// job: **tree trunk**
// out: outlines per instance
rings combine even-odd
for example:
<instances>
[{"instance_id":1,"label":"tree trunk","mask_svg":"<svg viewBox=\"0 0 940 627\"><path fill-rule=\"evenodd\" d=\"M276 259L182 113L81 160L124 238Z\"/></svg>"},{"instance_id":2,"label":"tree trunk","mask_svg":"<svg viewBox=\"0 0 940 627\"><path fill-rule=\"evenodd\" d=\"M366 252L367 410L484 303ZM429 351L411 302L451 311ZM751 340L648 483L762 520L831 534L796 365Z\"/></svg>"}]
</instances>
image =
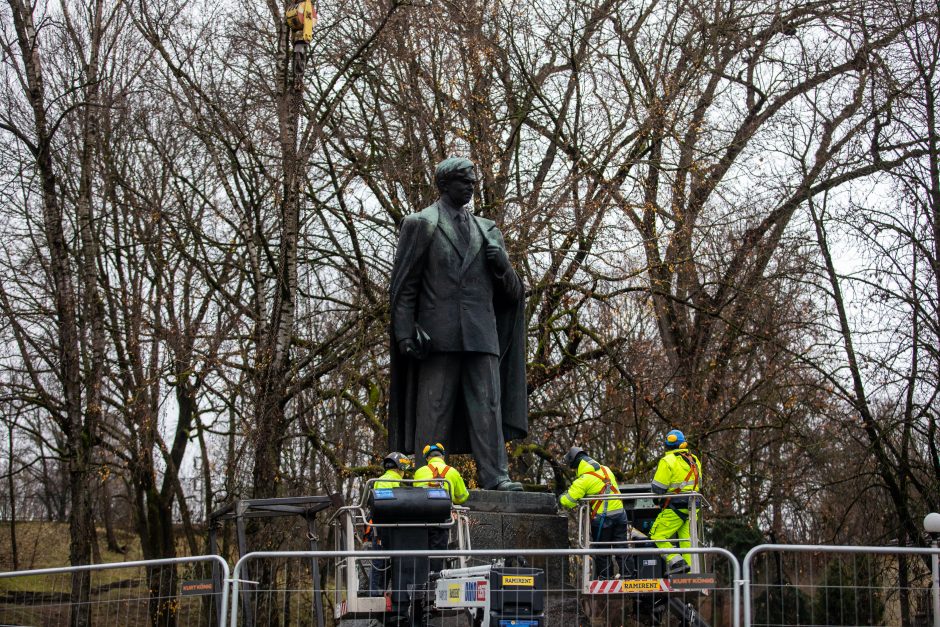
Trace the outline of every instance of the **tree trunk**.
<instances>
[{"instance_id":1,"label":"tree trunk","mask_svg":"<svg viewBox=\"0 0 940 627\"><path fill-rule=\"evenodd\" d=\"M255 441L255 458L252 476L252 498L276 497L280 483L279 466L283 442L282 437L287 426L286 415L288 380L290 373L290 350L293 333L297 291L297 248L299 233L299 214L302 171L298 163L297 135L299 106L301 92L292 88L287 76L291 49L286 27L282 23L280 29L278 70L275 78L278 94L278 116L282 166L281 241L276 271L277 286L270 313L270 322L262 326L258 335L259 354L256 378ZM264 538L256 533L252 537L253 543ZM262 548L255 543L252 548L256 550Z\"/></svg>"},{"instance_id":2,"label":"tree trunk","mask_svg":"<svg viewBox=\"0 0 940 627\"><path fill-rule=\"evenodd\" d=\"M910 581L907 560L907 556L902 553L898 555L898 582L900 613L902 627L911 627L910 604ZM898 546L903 548L907 546L906 531L903 528L899 530Z\"/></svg>"},{"instance_id":3,"label":"tree trunk","mask_svg":"<svg viewBox=\"0 0 940 627\"><path fill-rule=\"evenodd\" d=\"M117 540L113 522L113 509L111 501L110 484L107 479L102 483L101 504L102 516L105 527L107 550L113 553L121 552L121 548Z\"/></svg>"},{"instance_id":4,"label":"tree trunk","mask_svg":"<svg viewBox=\"0 0 940 627\"><path fill-rule=\"evenodd\" d=\"M69 513L69 560L72 565L88 564L91 558L92 514L88 482L91 454L94 444L94 424L85 421L100 412L100 406L89 405L89 416L83 415L81 355L77 320L79 307L72 280L73 275L64 228L64 218L52 156L53 144L46 115L47 107L41 60L42 48L35 27L31 8L18 0L8 0L10 6L27 82L26 94L31 108L35 142L33 153L42 191L42 214L50 275L53 279L53 298L57 330L58 376L62 391L62 414L55 416L65 436L71 506ZM73 609L69 623L74 627L86 627L89 623L89 581L87 576L75 574L72 579L70 598ZM91 391L100 390L98 382L91 381Z\"/></svg>"},{"instance_id":5,"label":"tree trunk","mask_svg":"<svg viewBox=\"0 0 940 627\"><path fill-rule=\"evenodd\" d=\"M175 537L172 518L172 493L167 500L156 485L156 473L152 459L155 449L155 421L153 416L147 415L147 409L139 409L134 421L142 426L133 463L133 488L135 492L135 520L144 559L150 560L176 557ZM147 568L151 624L166 627L175 627L178 609L175 601L175 594L177 574L174 566Z\"/></svg>"},{"instance_id":6,"label":"tree trunk","mask_svg":"<svg viewBox=\"0 0 940 627\"><path fill-rule=\"evenodd\" d=\"M19 569L19 563L16 530L16 521L17 517L15 483L13 469L14 461L13 426L11 422L8 426L8 438L9 450L7 479L8 483L8 491L10 502L10 538L12 565L14 571Z\"/></svg>"},{"instance_id":7,"label":"tree trunk","mask_svg":"<svg viewBox=\"0 0 940 627\"><path fill-rule=\"evenodd\" d=\"M848 395L858 415L877 465L877 471L892 502L901 530L918 545L925 545L920 533L918 522L914 520L908 495L902 487L908 480L908 469L898 468L897 459L892 457L889 442L884 438L869 402L861 369L855 352L854 341L839 277L834 264L821 216L817 212L814 205L809 203L820 252L824 262L833 300L838 315L839 329L852 385Z\"/></svg>"}]
</instances>

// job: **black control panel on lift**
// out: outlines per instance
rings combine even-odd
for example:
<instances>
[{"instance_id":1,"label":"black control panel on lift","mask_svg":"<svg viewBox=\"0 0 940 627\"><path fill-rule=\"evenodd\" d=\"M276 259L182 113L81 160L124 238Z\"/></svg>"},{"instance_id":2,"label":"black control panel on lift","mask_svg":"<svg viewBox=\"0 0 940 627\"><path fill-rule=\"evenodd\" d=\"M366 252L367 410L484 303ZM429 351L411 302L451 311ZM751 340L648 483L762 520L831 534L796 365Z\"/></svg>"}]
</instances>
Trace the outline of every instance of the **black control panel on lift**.
<instances>
[{"instance_id":1,"label":"black control panel on lift","mask_svg":"<svg viewBox=\"0 0 940 627\"><path fill-rule=\"evenodd\" d=\"M543 569L516 567L495 567L491 570L489 579L490 593L490 625L494 627L513 626L541 627L545 625L544 606L545 575Z\"/></svg>"}]
</instances>

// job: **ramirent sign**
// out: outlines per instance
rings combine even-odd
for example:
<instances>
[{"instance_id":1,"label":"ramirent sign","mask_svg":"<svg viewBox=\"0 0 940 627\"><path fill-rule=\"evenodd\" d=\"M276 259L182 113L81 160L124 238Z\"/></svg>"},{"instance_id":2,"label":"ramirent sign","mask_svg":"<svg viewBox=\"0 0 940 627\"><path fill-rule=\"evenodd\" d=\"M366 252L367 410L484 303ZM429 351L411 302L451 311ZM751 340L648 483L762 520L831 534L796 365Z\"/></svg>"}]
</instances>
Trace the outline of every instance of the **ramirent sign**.
<instances>
[{"instance_id":1,"label":"ramirent sign","mask_svg":"<svg viewBox=\"0 0 940 627\"><path fill-rule=\"evenodd\" d=\"M534 576L504 575L502 577L502 586L513 586L534 587Z\"/></svg>"},{"instance_id":2,"label":"ramirent sign","mask_svg":"<svg viewBox=\"0 0 940 627\"><path fill-rule=\"evenodd\" d=\"M670 588L667 581L663 579L645 579L625 580L614 579L610 580L591 580L588 584L585 594L621 594L661 592L668 592Z\"/></svg>"},{"instance_id":3,"label":"ramirent sign","mask_svg":"<svg viewBox=\"0 0 940 627\"><path fill-rule=\"evenodd\" d=\"M635 580L623 580L621 591L626 593L637 592L656 592L669 590L668 583L663 579L637 579Z\"/></svg>"}]
</instances>

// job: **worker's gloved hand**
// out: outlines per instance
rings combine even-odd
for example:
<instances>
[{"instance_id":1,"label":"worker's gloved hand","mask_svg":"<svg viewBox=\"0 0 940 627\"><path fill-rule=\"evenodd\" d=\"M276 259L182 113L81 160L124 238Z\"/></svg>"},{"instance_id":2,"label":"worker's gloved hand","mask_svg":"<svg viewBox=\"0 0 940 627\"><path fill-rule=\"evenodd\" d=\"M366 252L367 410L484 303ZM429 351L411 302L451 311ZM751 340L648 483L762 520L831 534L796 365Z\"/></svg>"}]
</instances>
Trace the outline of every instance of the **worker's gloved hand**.
<instances>
[{"instance_id":1,"label":"worker's gloved hand","mask_svg":"<svg viewBox=\"0 0 940 627\"><path fill-rule=\"evenodd\" d=\"M410 337L399 341L398 346L400 351L411 358L420 359L420 353L416 341Z\"/></svg>"},{"instance_id":2,"label":"worker's gloved hand","mask_svg":"<svg viewBox=\"0 0 940 627\"><path fill-rule=\"evenodd\" d=\"M488 244L485 251L486 257L489 264L497 273L502 274L506 272L510 269L510 262L505 250L497 246L490 244Z\"/></svg>"}]
</instances>

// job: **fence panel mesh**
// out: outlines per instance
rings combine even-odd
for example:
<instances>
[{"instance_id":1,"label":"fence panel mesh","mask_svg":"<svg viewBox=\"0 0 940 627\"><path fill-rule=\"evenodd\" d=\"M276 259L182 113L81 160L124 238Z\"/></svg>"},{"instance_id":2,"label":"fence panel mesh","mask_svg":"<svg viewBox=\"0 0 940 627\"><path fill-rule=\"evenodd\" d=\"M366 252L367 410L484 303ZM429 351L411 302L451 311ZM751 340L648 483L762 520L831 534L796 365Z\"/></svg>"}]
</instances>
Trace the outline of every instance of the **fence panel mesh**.
<instances>
[{"instance_id":1,"label":"fence panel mesh","mask_svg":"<svg viewBox=\"0 0 940 627\"><path fill-rule=\"evenodd\" d=\"M0 573L0 625L54 625L87 624L97 627L148 626L152 627L201 626L219 626L227 616L227 594L223 594L223 581L228 578L228 567L221 559L209 557L100 565L83 567Z\"/></svg>"},{"instance_id":2,"label":"fence panel mesh","mask_svg":"<svg viewBox=\"0 0 940 627\"><path fill-rule=\"evenodd\" d=\"M751 580L744 593L749 596L746 624L764 627L783 625L791 626L842 625L865 626L896 625L924 626L931 625L931 588L929 552L910 554L901 549L873 547L758 547L745 562L745 578Z\"/></svg>"},{"instance_id":3,"label":"fence panel mesh","mask_svg":"<svg viewBox=\"0 0 940 627\"><path fill-rule=\"evenodd\" d=\"M733 556L716 549L704 549L704 571L714 575L715 584L704 591L644 591L643 585L668 585L668 580L632 578L627 585L617 571L634 569L628 561L641 556L608 550L616 566L614 575L606 579L593 579L593 559L575 550L488 553L483 551L452 551L431 557L411 553L385 558L389 554L364 552L349 553L329 552L254 553L244 557L234 569L233 608L234 624L250 627L261 625L362 627L382 625L462 626L500 624L501 620L515 621L516 625L535 625L534 618L542 616L540 625L622 626L627 625L733 625L736 617L733 584L737 575ZM312 580L314 563L320 569L322 620L319 624ZM659 559L658 549L646 549L642 557ZM486 607L490 612L488 622L483 619Z\"/></svg>"}]
</instances>

